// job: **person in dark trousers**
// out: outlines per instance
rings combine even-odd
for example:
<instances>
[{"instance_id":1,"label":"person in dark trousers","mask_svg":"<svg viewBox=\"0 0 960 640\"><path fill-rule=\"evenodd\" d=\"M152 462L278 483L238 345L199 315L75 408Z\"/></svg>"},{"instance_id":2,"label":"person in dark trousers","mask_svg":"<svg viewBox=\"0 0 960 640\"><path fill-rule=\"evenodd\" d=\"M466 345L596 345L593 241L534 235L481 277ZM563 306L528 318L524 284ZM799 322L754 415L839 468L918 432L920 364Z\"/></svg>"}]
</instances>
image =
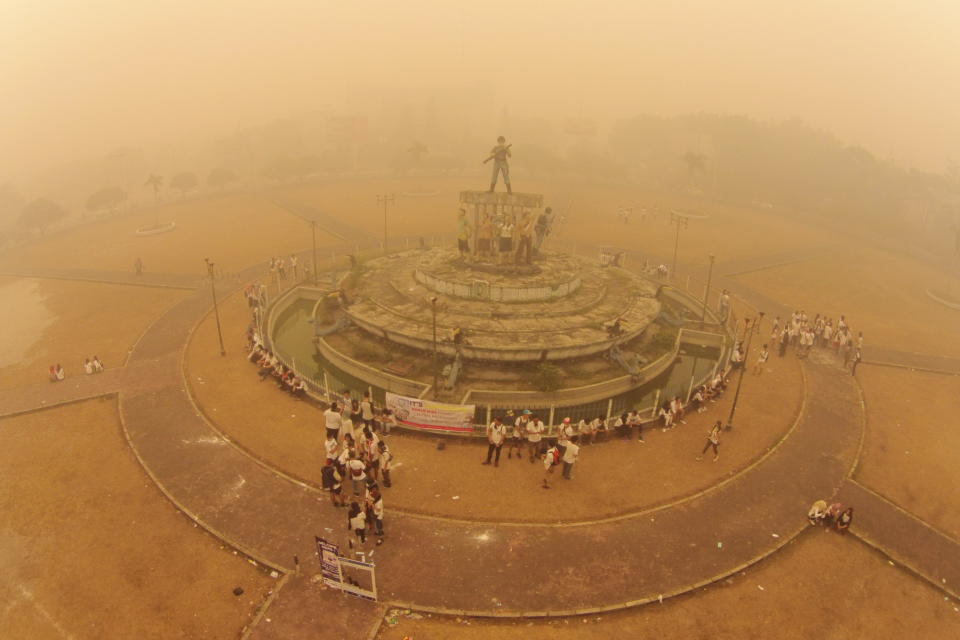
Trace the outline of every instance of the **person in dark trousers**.
<instances>
[{"instance_id":1,"label":"person in dark trousers","mask_svg":"<svg viewBox=\"0 0 960 640\"><path fill-rule=\"evenodd\" d=\"M348 530L354 532L361 544L365 544L366 515L357 501L351 501L347 517Z\"/></svg>"},{"instance_id":2,"label":"person in dark trousers","mask_svg":"<svg viewBox=\"0 0 960 640\"><path fill-rule=\"evenodd\" d=\"M482 464L485 465L490 465L495 453L494 466L499 466L499 461L506 434L506 428L499 417L495 417L493 421L487 428L488 449L486 459Z\"/></svg>"},{"instance_id":3,"label":"person in dark trousers","mask_svg":"<svg viewBox=\"0 0 960 640\"><path fill-rule=\"evenodd\" d=\"M849 507L842 512L836 520L835 525L836 529L842 533L845 533L852 523L853 515L853 507Z\"/></svg>"},{"instance_id":4,"label":"person in dark trousers","mask_svg":"<svg viewBox=\"0 0 960 640\"><path fill-rule=\"evenodd\" d=\"M851 370L851 375L855 376L856 371L858 364L862 361L862 356L861 349L857 348L854 356L852 365Z\"/></svg>"},{"instance_id":5,"label":"person in dark trousers","mask_svg":"<svg viewBox=\"0 0 960 640\"><path fill-rule=\"evenodd\" d=\"M702 459L703 454L707 452L708 449L712 448L714 453L713 461L716 462L719 457L719 452L718 450L720 434L722 429L722 423L718 419L707 435L707 441L701 453L697 458L698 461Z\"/></svg>"},{"instance_id":6,"label":"person in dark trousers","mask_svg":"<svg viewBox=\"0 0 960 640\"><path fill-rule=\"evenodd\" d=\"M380 468L382 475L384 487L391 487L392 485L390 474L391 464L393 456L385 442L381 440L377 444L380 454Z\"/></svg>"}]
</instances>

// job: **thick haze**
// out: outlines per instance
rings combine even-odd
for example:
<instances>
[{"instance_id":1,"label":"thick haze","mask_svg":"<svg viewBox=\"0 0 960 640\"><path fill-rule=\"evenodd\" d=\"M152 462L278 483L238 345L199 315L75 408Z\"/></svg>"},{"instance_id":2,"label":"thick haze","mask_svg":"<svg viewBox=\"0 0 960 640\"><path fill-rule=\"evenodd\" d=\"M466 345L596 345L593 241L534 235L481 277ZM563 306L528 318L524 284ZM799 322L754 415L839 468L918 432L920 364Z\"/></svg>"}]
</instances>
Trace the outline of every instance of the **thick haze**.
<instances>
[{"instance_id":1,"label":"thick haze","mask_svg":"<svg viewBox=\"0 0 960 640\"><path fill-rule=\"evenodd\" d=\"M312 111L351 112L360 102L376 100L388 110L393 96L458 92L488 105L492 118L505 106L511 115L589 116L610 120L640 113L669 115L692 112L738 113L772 121L796 117L901 164L942 172L950 159L960 160L960 3L953 1L776 2L687 0L647 8L635 2L409 1L196 2L0 0L0 106L0 179L21 177L42 168L125 146L182 145L283 116Z\"/></svg>"}]
</instances>

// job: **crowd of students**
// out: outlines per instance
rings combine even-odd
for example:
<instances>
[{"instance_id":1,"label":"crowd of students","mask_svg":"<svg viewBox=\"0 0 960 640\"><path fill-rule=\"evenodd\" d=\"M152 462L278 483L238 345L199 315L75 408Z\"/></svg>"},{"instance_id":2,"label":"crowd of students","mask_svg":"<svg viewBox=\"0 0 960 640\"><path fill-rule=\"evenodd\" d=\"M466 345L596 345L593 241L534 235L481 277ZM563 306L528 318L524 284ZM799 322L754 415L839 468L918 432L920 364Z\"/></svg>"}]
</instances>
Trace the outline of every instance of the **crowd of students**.
<instances>
[{"instance_id":1,"label":"crowd of students","mask_svg":"<svg viewBox=\"0 0 960 640\"><path fill-rule=\"evenodd\" d=\"M347 526L361 544L365 544L367 529L372 529L379 546L384 540L384 507L380 481L385 489L392 486L391 473L393 454L383 438L388 435L394 419L390 410L376 408L367 391L362 400L349 400L345 407L334 401L324 413L326 436L325 445L325 462L321 472L322 487L328 490L334 507L348 507ZM343 485L350 482L351 496L348 504Z\"/></svg>"},{"instance_id":2,"label":"crowd of students","mask_svg":"<svg viewBox=\"0 0 960 640\"><path fill-rule=\"evenodd\" d=\"M863 333L859 331L855 337L844 316L840 315L838 320L818 314L810 320L804 310L795 311L781 323L779 316L774 319L771 335L771 342L777 346L780 358L785 355L788 347L795 347L797 356L803 358L808 356L811 349L815 348L832 350L846 366L851 366L851 373L855 375L856 368L862 358L862 351L864 340ZM763 353L767 351L767 345L763 346Z\"/></svg>"}]
</instances>

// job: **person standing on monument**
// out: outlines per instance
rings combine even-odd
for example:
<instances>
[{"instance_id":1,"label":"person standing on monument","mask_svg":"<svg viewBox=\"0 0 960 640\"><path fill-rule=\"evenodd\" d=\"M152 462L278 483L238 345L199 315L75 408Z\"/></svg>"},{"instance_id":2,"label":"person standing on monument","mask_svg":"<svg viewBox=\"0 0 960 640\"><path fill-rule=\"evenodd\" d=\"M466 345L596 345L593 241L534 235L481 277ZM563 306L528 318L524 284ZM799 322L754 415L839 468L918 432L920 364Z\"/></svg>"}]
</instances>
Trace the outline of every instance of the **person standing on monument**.
<instances>
[{"instance_id":1,"label":"person standing on monument","mask_svg":"<svg viewBox=\"0 0 960 640\"><path fill-rule=\"evenodd\" d=\"M508 264L512 253L513 243L513 235L514 225L510 223L509 219L505 216L499 230L499 252L497 264Z\"/></svg>"},{"instance_id":2,"label":"person standing on monument","mask_svg":"<svg viewBox=\"0 0 960 640\"><path fill-rule=\"evenodd\" d=\"M524 264L531 264L532 260L532 240L537 219L533 212L529 212L518 225L518 233L519 237L518 244L515 256L515 262L517 265Z\"/></svg>"},{"instance_id":3,"label":"person standing on monument","mask_svg":"<svg viewBox=\"0 0 960 640\"><path fill-rule=\"evenodd\" d=\"M465 209L461 208L458 214L457 232L458 248L461 258L470 254L469 241L471 233L471 228L467 218Z\"/></svg>"},{"instance_id":4,"label":"person standing on monument","mask_svg":"<svg viewBox=\"0 0 960 640\"><path fill-rule=\"evenodd\" d=\"M486 163L493 159L493 167L490 187L488 192L493 193L497 183L499 175L502 174L503 178L508 194L512 194L512 190L509 173L509 158L513 156L510 148L512 144L507 146L505 136L498 136L497 143L491 150L490 155L482 162Z\"/></svg>"},{"instance_id":5,"label":"person standing on monument","mask_svg":"<svg viewBox=\"0 0 960 640\"><path fill-rule=\"evenodd\" d=\"M492 242L494 231L493 222L489 214L484 212L480 221L477 234L477 249L481 257L490 257L494 256Z\"/></svg>"}]
</instances>

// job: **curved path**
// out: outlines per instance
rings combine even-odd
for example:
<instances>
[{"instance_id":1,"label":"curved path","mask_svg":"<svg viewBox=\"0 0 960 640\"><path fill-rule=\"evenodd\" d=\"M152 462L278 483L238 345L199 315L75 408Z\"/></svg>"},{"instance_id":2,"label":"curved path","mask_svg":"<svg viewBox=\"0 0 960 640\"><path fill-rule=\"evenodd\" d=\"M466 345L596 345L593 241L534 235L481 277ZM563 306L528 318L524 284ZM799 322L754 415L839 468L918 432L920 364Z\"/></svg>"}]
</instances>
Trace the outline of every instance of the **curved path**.
<instances>
[{"instance_id":1,"label":"curved path","mask_svg":"<svg viewBox=\"0 0 960 640\"><path fill-rule=\"evenodd\" d=\"M833 496L855 465L862 433L859 394L850 374L826 364L807 363L808 395L805 414L792 433L771 455L735 479L692 500L615 521L575 526L524 526L477 524L393 513L387 521L389 541L376 555L382 598L422 609L514 616L618 608L680 593L735 571L775 551L805 527L804 513L811 496ZM150 475L183 510L239 549L277 568L291 568L294 555L310 557L315 534L345 538L344 512L332 509L326 496L276 474L226 442L193 406L180 371L182 352L190 332L208 311L210 301L201 294L183 300L157 321L138 342L130 357L129 366L153 368L157 378L171 382L153 388L121 389L120 410L131 445Z\"/></svg>"}]
</instances>

